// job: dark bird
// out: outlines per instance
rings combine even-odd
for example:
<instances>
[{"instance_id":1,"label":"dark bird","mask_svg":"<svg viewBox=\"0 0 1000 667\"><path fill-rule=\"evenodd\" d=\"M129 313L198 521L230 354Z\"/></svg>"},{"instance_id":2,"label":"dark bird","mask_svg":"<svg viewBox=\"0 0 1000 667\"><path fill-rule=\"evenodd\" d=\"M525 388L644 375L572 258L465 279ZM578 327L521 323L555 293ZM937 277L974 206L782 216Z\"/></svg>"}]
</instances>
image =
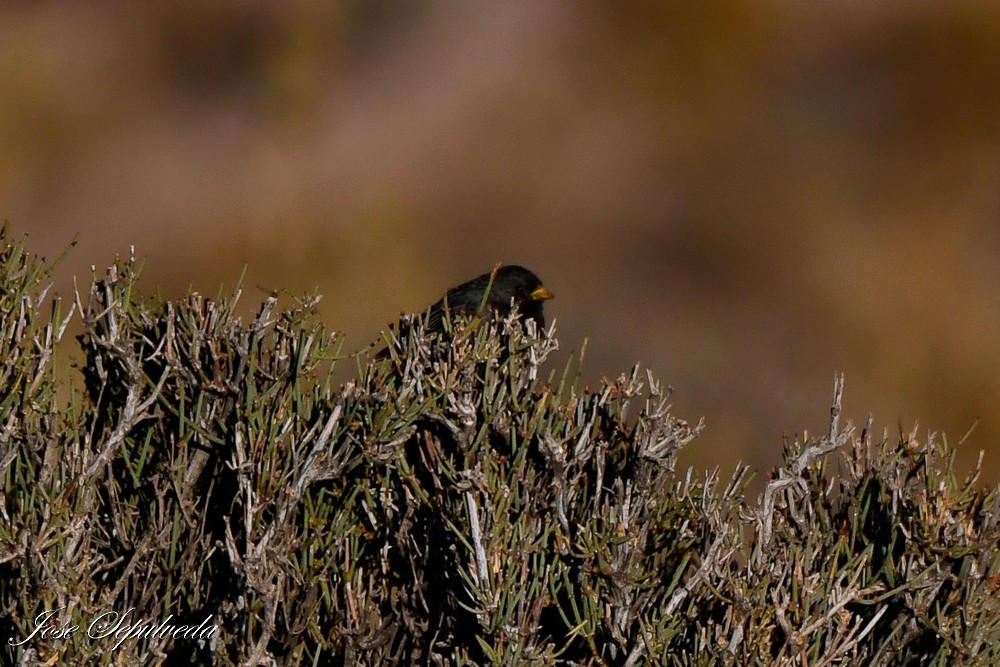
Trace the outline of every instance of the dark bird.
<instances>
[{"instance_id":1,"label":"dark bird","mask_svg":"<svg viewBox=\"0 0 1000 667\"><path fill-rule=\"evenodd\" d=\"M445 318L451 319L456 316L481 316L485 321L510 315L512 305L516 307L522 322L533 320L540 332L545 326L543 302L554 297L534 273L520 266L506 264L476 278L451 289L427 310L425 326L427 332L441 332L445 330ZM384 349L377 355L380 359L388 356L388 350ZM404 333L410 328L402 325L399 333Z\"/></svg>"},{"instance_id":2,"label":"dark bird","mask_svg":"<svg viewBox=\"0 0 1000 667\"><path fill-rule=\"evenodd\" d=\"M510 314L512 304L516 306L522 321L534 320L539 330L545 327L543 302L554 297L534 273L520 266L510 265L501 267L449 290L444 297L430 307L426 326L428 331L440 331L444 328L443 317L478 315L490 320L494 316L505 317Z\"/></svg>"}]
</instances>

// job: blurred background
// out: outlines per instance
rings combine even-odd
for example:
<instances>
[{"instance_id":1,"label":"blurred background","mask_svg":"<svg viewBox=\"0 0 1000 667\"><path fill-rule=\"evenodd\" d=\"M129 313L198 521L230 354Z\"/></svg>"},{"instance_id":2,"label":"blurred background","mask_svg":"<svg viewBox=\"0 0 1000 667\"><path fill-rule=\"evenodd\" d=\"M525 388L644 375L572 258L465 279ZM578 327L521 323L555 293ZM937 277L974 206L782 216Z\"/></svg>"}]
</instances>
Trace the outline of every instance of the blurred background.
<instances>
[{"instance_id":1,"label":"blurred background","mask_svg":"<svg viewBox=\"0 0 1000 667\"><path fill-rule=\"evenodd\" d=\"M347 350L362 349L402 311L420 311L452 286L505 262L526 264L557 296L546 306L562 348L549 367L556 370L588 340L583 379L593 384L642 364L674 389L675 413L694 422L704 415L708 428L686 453L685 463L730 469L740 459L765 469L779 461L783 436L826 430L835 372L846 374L845 414L860 424L873 412L878 433L940 432L960 447L959 469L969 471L983 448L989 484L1000 477L1000 4L986 0L942 2L733 1L541 2L530 0L484 3L386 0L204 3L30 2L0 3L0 216L51 259L78 234L80 241L55 276L62 295L135 245L147 289L176 299L192 288L212 296L247 271L244 305L252 313L268 291L322 292L321 315L329 326L348 335Z\"/></svg>"}]
</instances>

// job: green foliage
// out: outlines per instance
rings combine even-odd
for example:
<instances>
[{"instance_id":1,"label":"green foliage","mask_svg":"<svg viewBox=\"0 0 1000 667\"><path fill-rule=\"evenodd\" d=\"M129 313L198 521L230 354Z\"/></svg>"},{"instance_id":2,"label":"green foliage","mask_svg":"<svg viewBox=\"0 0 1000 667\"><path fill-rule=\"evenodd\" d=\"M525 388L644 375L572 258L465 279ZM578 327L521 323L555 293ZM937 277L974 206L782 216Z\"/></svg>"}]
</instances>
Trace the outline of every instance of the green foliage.
<instances>
[{"instance_id":1,"label":"green foliage","mask_svg":"<svg viewBox=\"0 0 1000 667\"><path fill-rule=\"evenodd\" d=\"M949 449L935 439L872 440L870 424L860 435L839 425L840 383L828 435L791 443L758 502L745 500L746 468L723 486L714 473L676 472L675 457L701 430L671 415L667 392L637 368L593 391L579 387L570 367L543 379L539 369L557 342L523 330L516 319L494 324L459 320L441 336L426 336L421 327L390 343L385 361L360 360L355 380L336 388L330 374L342 359L339 339L318 322L312 297L281 313L270 297L248 324L233 313L241 291L212 301L195 294L177 303L140 299L132 260L113 265L69 311L46 295L47 267L3 231L0 298L0 474L0 633L5 662L28 664L380 664L983 665L1000 663L998 495L955 478ZM83 320L81 386L56 366L67 321L77 308ZM207 619L212 636L154 636L153 626L197 626ZM118 613L135 634L91 637L113 620Z\"/></svg>"}]
</instances>

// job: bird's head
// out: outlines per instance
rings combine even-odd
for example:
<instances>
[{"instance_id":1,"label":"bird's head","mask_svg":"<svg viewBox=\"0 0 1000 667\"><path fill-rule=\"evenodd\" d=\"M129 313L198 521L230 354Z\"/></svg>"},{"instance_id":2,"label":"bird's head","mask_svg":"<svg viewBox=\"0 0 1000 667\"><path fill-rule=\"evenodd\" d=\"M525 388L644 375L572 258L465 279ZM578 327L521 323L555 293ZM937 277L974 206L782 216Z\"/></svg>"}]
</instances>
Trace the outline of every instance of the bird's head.
<instances>
[{"instance_id":1,"label":"bird's head","mask_svg":"<svg viewBox=\"0 0 1000 667\"><path fill-rule=\"evenodd\" d=\"M540 328L544 328L543 302L554 297L551 291L546 288L535 274L520 266L511 265L500 267L494 272L489 301L502 309L501 304L508 307L512 299L523 318L535 320Z\"/></svg>"}]
</instances>

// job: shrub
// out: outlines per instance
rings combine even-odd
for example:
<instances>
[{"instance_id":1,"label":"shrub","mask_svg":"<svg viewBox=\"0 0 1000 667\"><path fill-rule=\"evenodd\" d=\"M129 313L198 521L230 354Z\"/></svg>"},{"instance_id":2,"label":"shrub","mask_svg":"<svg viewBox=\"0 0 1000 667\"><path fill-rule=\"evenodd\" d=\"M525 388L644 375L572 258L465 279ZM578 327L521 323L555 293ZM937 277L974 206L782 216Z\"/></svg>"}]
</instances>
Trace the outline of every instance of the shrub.
<instances>
[{"instance_id":1,"label":"shrub","mask_svg":"<svg viewBox=\"0 0 1000 667\"><path fill-rule=\"evenodd\" d=\"M272 297L247 324L233 313L241 291L212 300L194 294L177 302L140 298L134 260L116 262L69 310L47 294L48 267L3 229L0 292L0 473L0 635L8 664L347 664L983 665L1000 663L998 495L955 476L951 451L935 437L874 438L871 428L840 427L841 380L837 381L829 433L786 444L784 461L756 502L744 498L750 471L743 466L723 485L715 472L675 471L676 454L703 428L672 416L668 391L637 367L594 390L581 388L572 366L541 378L541 365L557 345L551 332L524 331L515 319L494 324L460 321L442 336L428 335L418 325L400 340L390 336L384 362L360 354L354 379L335 388L331 371L350 359L316 316L313 296L280 313ZM60 363L67 323L76 311L82 319L80 383Z\"/></svg>"}]
</instances>

